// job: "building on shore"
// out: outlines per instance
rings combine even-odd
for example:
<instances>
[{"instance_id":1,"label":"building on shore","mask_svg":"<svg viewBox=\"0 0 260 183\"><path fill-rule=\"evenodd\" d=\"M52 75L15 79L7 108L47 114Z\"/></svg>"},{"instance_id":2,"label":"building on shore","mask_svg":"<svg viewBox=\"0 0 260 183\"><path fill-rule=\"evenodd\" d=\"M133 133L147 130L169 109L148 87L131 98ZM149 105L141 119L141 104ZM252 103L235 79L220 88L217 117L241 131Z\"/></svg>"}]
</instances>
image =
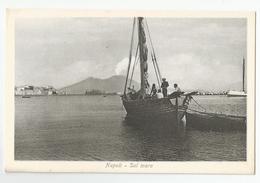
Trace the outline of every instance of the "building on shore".
<instances>
[{"instance_id":1,"label":"building on shore","mask_svg":"<svg viewBox=\"0 0 260 183\"><path fill-rule=\"evenodd\" d=\"M36 86L28 85L25 85L21 86L16 86L15 89L15 95L40 95L38 96L45 95L53 95L57 93L57 91L54 87L50 86Z\"/></svg>"}]
</instances>

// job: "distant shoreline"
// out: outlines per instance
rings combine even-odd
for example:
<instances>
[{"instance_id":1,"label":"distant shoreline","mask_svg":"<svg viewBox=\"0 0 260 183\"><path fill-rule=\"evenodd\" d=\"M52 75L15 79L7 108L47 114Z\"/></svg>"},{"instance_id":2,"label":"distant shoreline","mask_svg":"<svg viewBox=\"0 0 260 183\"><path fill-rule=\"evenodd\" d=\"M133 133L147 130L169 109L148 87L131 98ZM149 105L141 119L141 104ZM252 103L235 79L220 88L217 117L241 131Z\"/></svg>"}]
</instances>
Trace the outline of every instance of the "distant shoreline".
<instances>
[{"instance_id":1,"label":"distant shoreline","mask_svg":"<svg viewBox=\"0 0 260 183\"><path fill-rule=\"evenodd\" d=\"M59 94L55 95L15 95L15 97L29 96L38 97L45 97L60 96L121 96L118 94L88 94L90 95L82 94ZM194 96L226 96L226 94L197 94Z\"/></svg>"},{"instance_id":2,"label":"distant shoreline","mask_svg":"<svg viewBox=\"0 0 260 183\"><path fill-rule=\"evenodd\" d=\"M117 96L115 95L121 96L118 94L94 94L96 95L92 94L91 95L81 94L65 94L67 95L63 94L58 94L56 95L14 95L17 97L27 96L40 97L45 97L60 96Z\"/></svg>"}]
</instances>

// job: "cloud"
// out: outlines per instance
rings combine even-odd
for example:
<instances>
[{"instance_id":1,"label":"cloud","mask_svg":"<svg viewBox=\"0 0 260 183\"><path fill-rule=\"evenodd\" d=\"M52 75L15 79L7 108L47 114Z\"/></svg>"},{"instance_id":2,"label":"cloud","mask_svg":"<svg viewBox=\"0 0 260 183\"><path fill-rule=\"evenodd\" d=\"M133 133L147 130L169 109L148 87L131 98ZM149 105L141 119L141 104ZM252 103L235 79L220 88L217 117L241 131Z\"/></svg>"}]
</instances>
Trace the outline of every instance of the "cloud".
<instances>
[{"instance_id":1,"label":"cloud","mask_svg":"<svg viewBox=\"0 0 260 183\"><path fill-rule=\"evenodd\" d=\"M29 84L36 85L46 84L58 87L69 85L89 77L106 78L114 74L121 75L126 75L128 64L128 53L131 33L132 19L128 18L84 18L30 19L29 18L16 20L15 40L15 81L17 85ZM177 81L181 88L194 88L209 89L216 88L222 90L236 81L241 83L242 75L242 59L246 54L246 19L233 19L177 18L148 18L149 27L162 77L166 77L172 84ZM150 58L148 62L149 82L156 83L156 79L153 67ZM140 77L139 64L137 64L134 71L133 79L140 82Z\"/></svg>"},{"instance_id":2,"label":"cloud","mask_svg":"<svg viewBox=\"0 0 260 183\"><path fill-rule=\"evenodd\" d=\"M127 57L125 57L125 58L121 60L121 61L116 64L115 71L116 75L125 75L127 74L127 70L129 62L129 58ZM132 57L131 66L132 69L135 61L135 57Z\"/></svg>"},{"instance_id":3,"label":"cloud","mask_svg":"<svg viewBox=\"0 0 260 183\"><path fill-rule=\"evenodd\" d=\"M227 62L228 62L229 58L227 58L220 60L217 58L211 58L205 57L191 53L183 53L179 54L176 54L160 63L160 65L162 76L167 78L171 85L176 82L183 89L204 89L212 91L217 91L225 89L231 89L227 87L232 83L241 82L241 66L237 65L233 65L221 64ZM232 71L232 74L229 72Z\"/></svg>"},{"instance_id":4,"label":"cloud","mask_svg":"<svg viewBox=\"0 0 260 183\"><path fill-rule=\"evenodd\" d=\"M129 58L127 57L121 60L121 61L117 63L115 70L116 75L121 75L121 74L125 75L128 64L128 62Z\"/></svg>"}]
</instances>

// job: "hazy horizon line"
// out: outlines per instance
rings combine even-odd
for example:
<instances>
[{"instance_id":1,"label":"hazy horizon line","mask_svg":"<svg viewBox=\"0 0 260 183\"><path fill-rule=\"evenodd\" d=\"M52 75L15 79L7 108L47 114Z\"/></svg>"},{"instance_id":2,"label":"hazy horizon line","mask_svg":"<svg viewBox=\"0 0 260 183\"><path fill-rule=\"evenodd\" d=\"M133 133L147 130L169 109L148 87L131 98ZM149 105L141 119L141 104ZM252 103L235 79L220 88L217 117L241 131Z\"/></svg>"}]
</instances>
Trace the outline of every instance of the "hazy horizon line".
<instances>
[{"instance_id":1,"label":"hazy horizon line","mask_svg":"<svg viewBox=\"0 0 260 183\"><path fill-rule=\"evenodd\" d=\"M94 79L105 80L109 79L113 77L123 77L125 78L126 76L121 74L117 75L118 74L115 74L108 77L104 77L106 78L99 77L89 76L84 79L82 79L76 82L60 87L56 88L55 85L45 84L41 85L29 84L24 84L16 85L15 83L15 87L25 86L29 86L44 87L50 86L58 90L61 90L62 89L70 86L81 82L85 80L93 78ZM229 91L225 89L221 89L217 90L215 89L209 90L210 89L196 88L194 89L190 88L186 88L186 87L182 89L186 90L203 91L209 91L207 92L216 91L214 92ZM176 83L172 81L174 80L168 80L168 83L169 81L171 86L171 83ZM141 83L133 79L136 83L140 84ZM241 83L239 82L234 82L237 83ZM172 88L174 87L170 87L168 88ZM233 89L228 89L231 90ZM166 79L167 81L167 78Z\"/></svg>"}]
</instances>

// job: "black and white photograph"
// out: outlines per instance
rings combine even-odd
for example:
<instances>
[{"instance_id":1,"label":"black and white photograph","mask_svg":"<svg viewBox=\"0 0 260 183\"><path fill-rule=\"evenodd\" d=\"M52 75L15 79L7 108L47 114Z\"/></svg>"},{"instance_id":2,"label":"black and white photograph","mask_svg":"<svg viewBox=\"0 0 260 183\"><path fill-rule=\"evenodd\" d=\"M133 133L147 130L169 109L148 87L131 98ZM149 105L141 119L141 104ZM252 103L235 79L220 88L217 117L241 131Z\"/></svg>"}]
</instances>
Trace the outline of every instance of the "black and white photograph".
<instances>
[{"instance_id":1,"label":"black and white photograph","mask_svg":"<svg viewBox=\"0 0 260 183\"><path fill-rule=\"evenodd\" d=\"M231 13L227 16L154 16L146 14L133 14L129 16L37 16L19 16L14 18L13 27L13 41L14 79L12 95L13 99L13 158L14 162L104 162L103 168L112 171L116 169L153 169L156 163L213 162L247 163L253 151L247 148L255 143L247 138L249 130L252 136L254 128L253 114L254 73L249 70L255 67L251 47L253 46L249 39L252 26L249 22L250 12L237 17Z\"/></svg>"}]
</instances>

